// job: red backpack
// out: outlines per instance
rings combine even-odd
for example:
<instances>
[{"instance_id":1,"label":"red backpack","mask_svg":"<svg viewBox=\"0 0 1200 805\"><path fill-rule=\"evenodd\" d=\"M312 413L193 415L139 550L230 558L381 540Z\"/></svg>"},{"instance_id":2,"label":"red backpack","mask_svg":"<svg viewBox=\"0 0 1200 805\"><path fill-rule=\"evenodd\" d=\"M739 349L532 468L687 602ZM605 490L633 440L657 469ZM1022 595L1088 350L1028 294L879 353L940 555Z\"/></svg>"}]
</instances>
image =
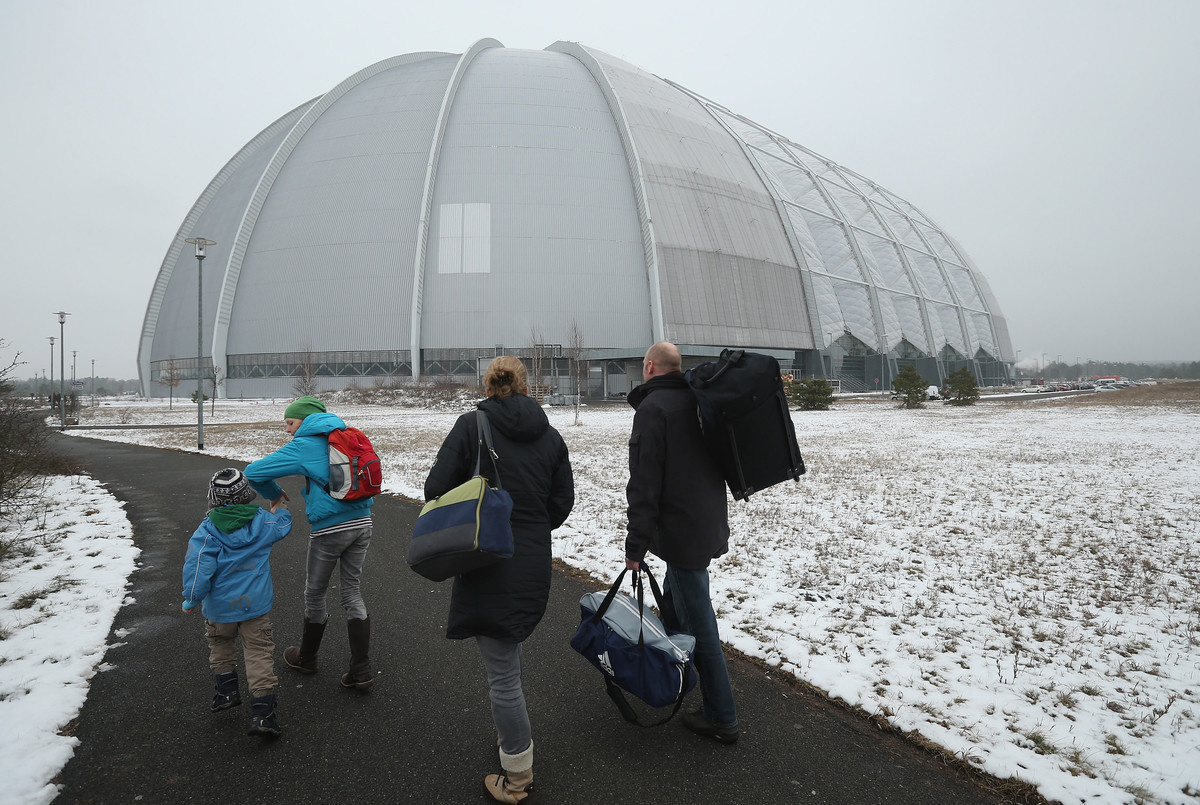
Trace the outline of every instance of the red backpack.
<instances>
[{"instance_id":1,"label":"red backpack","mask_svg":"<svg viewBox=\"0 0 1200 805\"><path fill-rule=\"evenodd\" d=\"M370 441L362 431L351 426L344 429L331 431L328 437L329 447L329 483L323 487L332 498L343 500L357 500L371 497L381 492L382 476L381 463Z\"/></svg>"}]
</instances>

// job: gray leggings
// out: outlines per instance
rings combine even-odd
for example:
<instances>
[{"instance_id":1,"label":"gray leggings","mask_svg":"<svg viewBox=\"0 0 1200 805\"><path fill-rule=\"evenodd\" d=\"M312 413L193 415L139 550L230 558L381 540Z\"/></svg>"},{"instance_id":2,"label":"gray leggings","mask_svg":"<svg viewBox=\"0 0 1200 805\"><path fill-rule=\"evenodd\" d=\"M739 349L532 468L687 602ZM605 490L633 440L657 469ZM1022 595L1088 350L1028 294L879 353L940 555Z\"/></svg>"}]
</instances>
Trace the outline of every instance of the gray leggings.
<instances>
[{"instance_id":1,"label":"gray leggings","mask_svg":"<svg viewBox=\"0 0 1200 805\"><path fill-rule=\"evenodd\" d=\"M525 751L531 745L531 729L521 682L521 644L504 642L488 637L476 636L487 673L492 714L500 739L500 749L507 754L514 755Z\"/></svg>"},{"instance_id":2,"label":"gray leggings","mask_svg":"<svg viewBox=\"0 0 1200 805\"><path fill-rule=\"evenodd\" d=\"M326 605L326 594L335 565L340 567L340 583L341 603L348 619L365 619L368 614L361 593L361 574L373 528L369 524L363 527L314 536L309 541L307 561L307 576L305 594L305 618L311 622L324 623L328 616Z\"/></svg>"}]
</instances>

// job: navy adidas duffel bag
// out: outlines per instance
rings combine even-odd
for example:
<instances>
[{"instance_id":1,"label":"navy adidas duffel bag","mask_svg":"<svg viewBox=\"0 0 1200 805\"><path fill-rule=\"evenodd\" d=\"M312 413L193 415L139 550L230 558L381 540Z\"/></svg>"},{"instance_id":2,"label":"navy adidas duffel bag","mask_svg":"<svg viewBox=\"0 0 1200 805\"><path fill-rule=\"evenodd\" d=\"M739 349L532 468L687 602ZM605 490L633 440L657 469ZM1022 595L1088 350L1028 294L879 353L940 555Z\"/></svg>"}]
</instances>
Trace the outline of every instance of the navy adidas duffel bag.
<instances>
[{"instance_id":1,"label":"navy adidas duffel bag","mask_svg":"<svg viewBox=\"0 0 1200 805\"><path fill-rule=\"evenodd\" d=\"M697 683L692 663L695 641L693 636L666 629L650 607L644 603L641 571L647 576L658 607L662 610L661 594L655 579L644 567L633 576L638 600L618 591L627 571L623 571L607 592L588 593L581 598L581 622L570 645L603 673L609 694L627 720L640 724L620 690L627 691L652 707L675 706L668 721L678 710L685 696Z\"/></svg>"}]
</instances>

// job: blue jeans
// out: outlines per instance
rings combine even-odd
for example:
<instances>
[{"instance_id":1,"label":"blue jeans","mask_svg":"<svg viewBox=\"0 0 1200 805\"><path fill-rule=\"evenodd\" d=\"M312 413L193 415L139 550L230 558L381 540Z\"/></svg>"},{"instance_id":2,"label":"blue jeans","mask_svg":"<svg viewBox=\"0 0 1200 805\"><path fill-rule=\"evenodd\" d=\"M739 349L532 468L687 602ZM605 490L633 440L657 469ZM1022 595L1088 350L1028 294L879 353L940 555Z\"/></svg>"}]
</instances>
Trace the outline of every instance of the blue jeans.
<instances>
[{"instance_id":1,"label":"blue jeans","mask_svg":"<svg viewBox=\"0 0 1200 805\"><path fill-rule=\"evenodd\" d=\"M305 618L312 623L325 623L328 617L326 606L326 594L335 565L340 565L340 582L341 602L348 619L365 619L368 615L361 593L361 574L372 532L372 525L310 537L307 560L307 576L305 592Z\"/></svg>"},{"instance_id":2,"label":"blue jeans","mask_svg":"<svg viewBox=\"0 0 1200 805\"><path fill-rule=\"evenodd\" d=\"M738 720L731 685L720 639L716 618L711 604L708 570L685 570L668 565L663 588L664 595L671 599L680 629L696 638L694 662L702 695L702 714L713 726L724 727L737 726Z\"/></svg>"},{"instance_id":3,"label":"blue jeans","mask_svg":"<svg viewBox=\"0 0 1200 805\"><path fill-rule=\"evenodd\" d=\"M489 695L494 722L500 739L500 747L506 754L515 755L524 751L531 745L531 728L521 681L521 644L504 642L484 636L477 636L476 640L481 652L489 682Z\"/></svg>"}]
</instances>

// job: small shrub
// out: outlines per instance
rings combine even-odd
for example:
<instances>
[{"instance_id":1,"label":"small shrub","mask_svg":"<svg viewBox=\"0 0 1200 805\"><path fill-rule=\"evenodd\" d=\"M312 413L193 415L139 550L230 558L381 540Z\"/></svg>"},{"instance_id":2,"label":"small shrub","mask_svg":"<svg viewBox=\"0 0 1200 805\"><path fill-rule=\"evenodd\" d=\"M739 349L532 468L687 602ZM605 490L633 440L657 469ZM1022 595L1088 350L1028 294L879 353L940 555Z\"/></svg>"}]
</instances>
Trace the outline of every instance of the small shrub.
<instances>
[{"instance_id":1,"label":"small shrub","mask_svg":"<svg viewBox=\"0 0 1200 805\"><path fill-rule=\"evenodd\" d=\"M923 403L926 398L928 385L914 367L910 365L904 367L897 375L893 385L894 390L901 400L901 407L910 409L923 407Z\"/></svg>"},{"instance_id":2,"label":"small shrub","mask_svg":"<svg viewBox=\"0 0 1200 805\"><path fill-rule=\"evenodd\" d=\"M950 373L947 378L949 403L953 405L972 405L979 400L980 395L973 372L968 367L963 367Z\"/></svg>"},{"instance_id":3,"label":"small shrub","mask_svg":"<svg viewBox=\"0 0 1200 805\"><path fill-rule=\"evenodd\" d=\"M801 410L829 410L834 398L832 386L828 381L822 378L805 378L793 384L794 390L792 398Z\"/></svg>"}]
</instances>

